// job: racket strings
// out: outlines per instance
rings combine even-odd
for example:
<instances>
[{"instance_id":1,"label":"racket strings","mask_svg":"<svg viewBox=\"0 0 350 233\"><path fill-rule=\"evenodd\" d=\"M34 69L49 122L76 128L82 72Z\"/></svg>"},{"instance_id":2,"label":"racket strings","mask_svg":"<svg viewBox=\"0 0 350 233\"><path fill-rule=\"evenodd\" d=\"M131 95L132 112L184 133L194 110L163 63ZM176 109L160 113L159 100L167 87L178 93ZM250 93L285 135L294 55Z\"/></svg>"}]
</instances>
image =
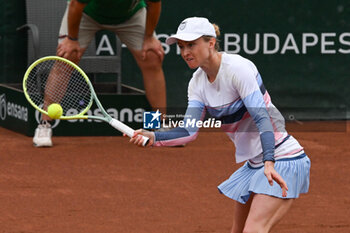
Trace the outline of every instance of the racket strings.
<instances>
[{"instance_id":1,"label":"racket strings","mask_svg":"<svg viewBox=\"0 0 350 233\"><path fill-rule=\"evenodd\" d=\"M92 100L92 94L88 82L80 72L70 65L60 60L45 60L45 61L38 63L30 72L25 84L26 85L27 93L35 105L46 111L48 106L53 103L57 103L60 104L63 110L63 116L77 115L86 109Z\"/></svg>"}]
</instances>

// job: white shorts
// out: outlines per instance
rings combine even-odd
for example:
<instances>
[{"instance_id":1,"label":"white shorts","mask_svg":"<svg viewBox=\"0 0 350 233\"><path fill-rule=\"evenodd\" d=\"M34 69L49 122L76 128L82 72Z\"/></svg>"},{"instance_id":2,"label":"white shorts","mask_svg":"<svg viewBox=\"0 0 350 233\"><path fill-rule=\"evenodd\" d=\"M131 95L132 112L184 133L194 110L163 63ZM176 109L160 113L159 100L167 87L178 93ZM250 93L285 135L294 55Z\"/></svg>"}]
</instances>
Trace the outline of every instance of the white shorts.
<instances>
[{"instance_id":1,"label":"white shorts","mask_svg":"<svg viewBox=\"0 0 350 233\"><path fill-rule=\"evenodd\" d=\"M144 37L146 21L146 8L142 8L135 13L130 19L123 23L115 25L104 25L100 24L90 17L84 13L83 14L80 24L78 40L81 48L87 48L90 42L94 37L96 32L100 30L108 30L114 32L118 37L122 43L126 45L130 49L137 50L141 50L142 48ZM64 37L68 35L68 4L61 23L59 34L59 43Z\"/></svg>"}]
</instances>

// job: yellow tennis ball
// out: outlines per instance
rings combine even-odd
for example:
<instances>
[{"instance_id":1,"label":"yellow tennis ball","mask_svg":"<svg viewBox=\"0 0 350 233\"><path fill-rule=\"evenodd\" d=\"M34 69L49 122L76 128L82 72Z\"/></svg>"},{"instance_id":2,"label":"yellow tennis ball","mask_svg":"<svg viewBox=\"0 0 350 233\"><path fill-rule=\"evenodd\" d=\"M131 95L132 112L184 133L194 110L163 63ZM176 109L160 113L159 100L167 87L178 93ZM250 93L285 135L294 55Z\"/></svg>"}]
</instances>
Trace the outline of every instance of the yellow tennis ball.
<instances>
[{"instance_id":1,"label":"yellow tennis ball","mask_svg":"<svg viewBox=\"0 0 350 233\"><path fill-rule=\"evenodd\" d=\"M57 104L58 103L54 103L48 106L48 116L53 119L57 119L61 117L63 113L63 109L62 109L61 105Z\"/></svg>"}]
</instances>

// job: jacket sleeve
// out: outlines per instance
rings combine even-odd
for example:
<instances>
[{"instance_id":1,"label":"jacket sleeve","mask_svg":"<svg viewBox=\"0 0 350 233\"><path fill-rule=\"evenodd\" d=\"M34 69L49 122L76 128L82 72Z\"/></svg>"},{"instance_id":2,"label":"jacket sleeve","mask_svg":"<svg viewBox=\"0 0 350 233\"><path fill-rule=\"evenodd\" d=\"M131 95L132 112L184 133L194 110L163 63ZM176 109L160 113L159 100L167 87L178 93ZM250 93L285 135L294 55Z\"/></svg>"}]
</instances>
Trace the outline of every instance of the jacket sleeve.
<instances>
[{"instance_id":1,"label":"jacket sleeve","mask_svg":"<svg viewBox=\"0 0 350 233\"><path fill-rule=\"evenodd\" d=\"M186 111L184 119L181 121L176 122L172 122L173 123L179 126L168 131L163 132L155 131L155 142L154 146L171 146L182 145L192 141L196 138L198 134L198 130L197 121L204 119L206 110L204 104L196 100L190 100Z\"/></svg>"},{"instance_id":2,"label":"jacket sleeve","mask_svg":"<svg viewBox=\"0 0 350 233\"><path fill-rule=\"evenodd\" d=\"M264 99L263 93L261 91L257 81L257 76L260 74L255 72L254 71L249 64L245 64L234 74L233 81L234 85L238 92L250 115L254 121L258 129L260 134L260 138L263 151L263 161L274 161L275 147L274 149L275 141L273 127L266 106Z\"/></svg>"}]
</instances>

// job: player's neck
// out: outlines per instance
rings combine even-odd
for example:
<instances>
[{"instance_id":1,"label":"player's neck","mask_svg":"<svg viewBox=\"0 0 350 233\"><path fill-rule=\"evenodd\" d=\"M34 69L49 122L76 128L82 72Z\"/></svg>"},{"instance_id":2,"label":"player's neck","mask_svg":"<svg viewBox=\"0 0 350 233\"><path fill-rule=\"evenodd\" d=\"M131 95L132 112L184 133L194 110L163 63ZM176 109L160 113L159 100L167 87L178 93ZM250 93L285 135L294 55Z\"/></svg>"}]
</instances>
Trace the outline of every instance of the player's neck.
<instances>
[{"instance_id":1,"label":"player's neck","mask_svg":"<svg viewBox=\"0 0 350 233\"><path fill-rule=\"evenodd\" d=\"M208 79L208 81L211 83L215 81L217 75L220 68L222 54L218 52L214 52L209 58L206 66L200 67L206 72Z\"/></svg>"}]
</instances>

